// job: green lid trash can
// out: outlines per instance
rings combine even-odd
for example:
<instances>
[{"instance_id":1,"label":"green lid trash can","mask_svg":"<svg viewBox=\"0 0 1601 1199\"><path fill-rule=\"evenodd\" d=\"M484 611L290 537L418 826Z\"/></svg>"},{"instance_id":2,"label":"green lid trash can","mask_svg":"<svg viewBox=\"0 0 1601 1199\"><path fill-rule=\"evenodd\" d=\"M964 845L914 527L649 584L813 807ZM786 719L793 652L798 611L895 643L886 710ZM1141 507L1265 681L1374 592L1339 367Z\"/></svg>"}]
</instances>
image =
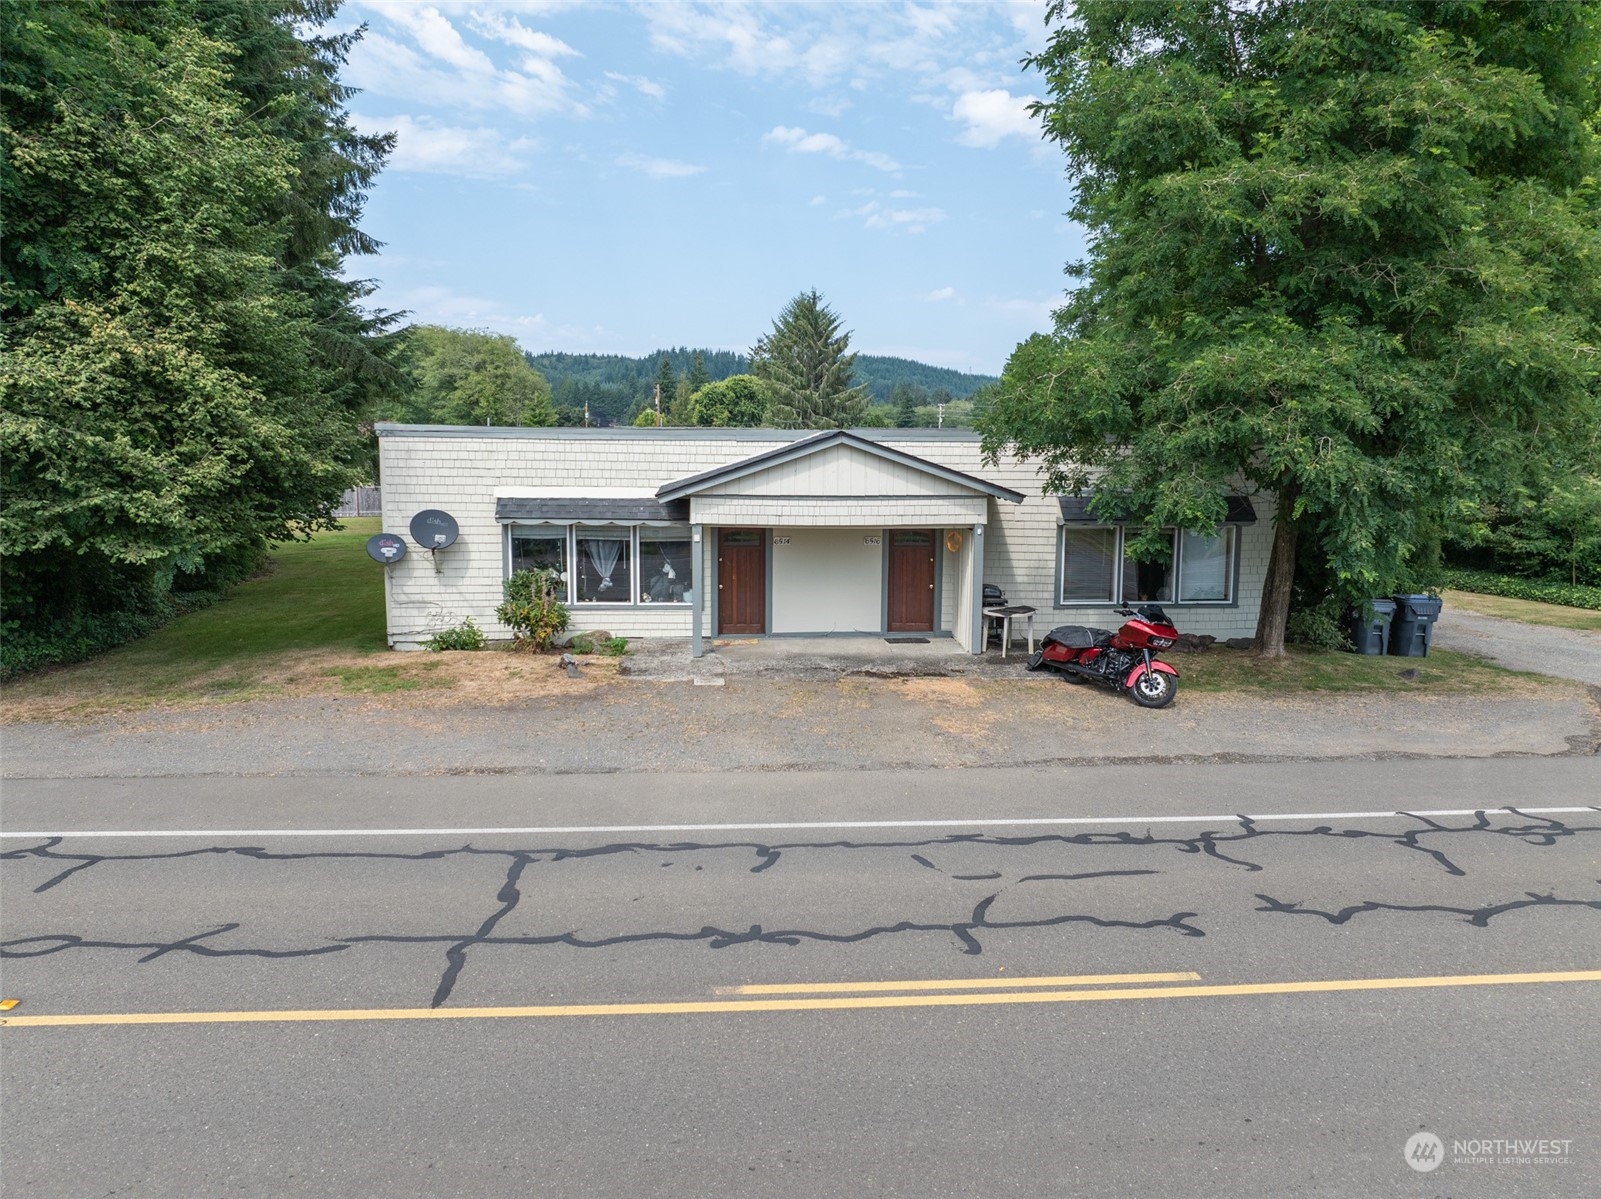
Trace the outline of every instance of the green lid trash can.
<instances>
[{"instance_id":1,"label":"green lid trash can","mask_svg":"<svg viewBox=\"0 0 1601 1199\"><path fill-rule=\"evenodd\" d=\"M1388 651L1391 655L1410 657L1426 657L1432 640L1432 630L1443 608L1442 600L1436 596L1420 595L1394 595L1395 610L1391 626Z\"/></svg>"},{"instance_id":2,"label":"green lid trash can","mask_svg":"<svg viewBox=\"0 0 1601 1199\"><path fill-rule=\"evenodd\" d=\"M1365 655L1385 655L1389 650L1390 634L1396 605L1392 600L1385 598L1375 598L1368 601L1366 609L1354 607L1347 613L1347 632L1354 652Z\"/></svg>"}]
</instances>

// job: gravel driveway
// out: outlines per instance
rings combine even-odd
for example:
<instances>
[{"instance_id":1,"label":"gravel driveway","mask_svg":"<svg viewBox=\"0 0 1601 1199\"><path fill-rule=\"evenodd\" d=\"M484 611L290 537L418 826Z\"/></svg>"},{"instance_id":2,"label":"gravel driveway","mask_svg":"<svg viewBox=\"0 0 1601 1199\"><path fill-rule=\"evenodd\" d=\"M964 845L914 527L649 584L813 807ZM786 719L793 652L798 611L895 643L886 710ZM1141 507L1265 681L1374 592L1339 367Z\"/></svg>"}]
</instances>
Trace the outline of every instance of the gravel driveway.
<instances>
[{"instance_id":1,"label":"gravel driveway","mask_svg":"<svg viewBox=\"0 0 1601 1199\"><path fill-rule=\"evenodd\" d=\"M1446 608L1439 619L1434 634L1435 646L1480 656L1506 668L1576 680L1594 686L1601 686L1601 634L1525 623Z\"/></svg>"}]
</instances>

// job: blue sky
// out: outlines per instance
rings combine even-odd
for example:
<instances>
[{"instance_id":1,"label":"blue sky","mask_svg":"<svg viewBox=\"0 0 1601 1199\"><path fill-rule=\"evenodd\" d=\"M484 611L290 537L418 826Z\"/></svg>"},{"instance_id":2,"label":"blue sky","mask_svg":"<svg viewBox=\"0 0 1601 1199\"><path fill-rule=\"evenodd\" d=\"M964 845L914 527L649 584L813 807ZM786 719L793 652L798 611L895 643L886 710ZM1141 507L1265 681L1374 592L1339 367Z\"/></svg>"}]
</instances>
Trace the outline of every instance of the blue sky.
<instances>
[{"instance_id":1,"label":"blue sky","mask_svg":"<svg viewBox=\"0 0 1601 1199\"><path fill-rule=\"evenodd\" d=\"M642 354L671 344L747 350L792 295L816 286L853 331L853 349L995 374L1018 341L1045 327L1064 290L1063 264L1083 253L1082 233L1061 215L1071 202L1060 153L1042 141L1024 106L1042 90L1018 59L1044 43L1044 3L418 3L348 0L340 24L368 24L344 77L361 90L349 107L362 130L396 130L400 144L369 201L364 227L387 245L380 256L353 260L351 271L381 282L375 305L411 310L414 319L511 333L528 350Z\"/></svg>"}]
</instances>

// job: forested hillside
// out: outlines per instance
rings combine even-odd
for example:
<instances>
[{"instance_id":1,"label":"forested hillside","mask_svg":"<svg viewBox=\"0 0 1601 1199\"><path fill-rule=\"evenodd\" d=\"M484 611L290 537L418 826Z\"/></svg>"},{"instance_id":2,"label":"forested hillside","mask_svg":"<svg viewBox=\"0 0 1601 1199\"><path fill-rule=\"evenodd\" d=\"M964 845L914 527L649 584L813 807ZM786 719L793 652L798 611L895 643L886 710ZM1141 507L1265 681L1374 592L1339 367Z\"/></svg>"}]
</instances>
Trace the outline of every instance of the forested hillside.
<instances>
[{"instance_id":1,"label":"forested hillside","mask_svg":"<svg viewBox=\"0 0 1601 1199\"><path fill-rule=\"evenodd\" d=\"M548 380L559 417L566 423L581 415L587 402L592 423L625 423L653 396L655 384L662 379L662 359L669 361L673 380L693 376L695 355L699 355L707 382L749 372L749 358L742 353L675 347L637 358L618 355L586 355L555 352L526 355L528 362ZM867 387L874 404L890 404L892 392L899 384L930 395L944 390L954 400L967 398L980 387L995 381L994 377L964 373L902 358L861 354L855 361L855 382Z\"/></svg>"}]
</instances>

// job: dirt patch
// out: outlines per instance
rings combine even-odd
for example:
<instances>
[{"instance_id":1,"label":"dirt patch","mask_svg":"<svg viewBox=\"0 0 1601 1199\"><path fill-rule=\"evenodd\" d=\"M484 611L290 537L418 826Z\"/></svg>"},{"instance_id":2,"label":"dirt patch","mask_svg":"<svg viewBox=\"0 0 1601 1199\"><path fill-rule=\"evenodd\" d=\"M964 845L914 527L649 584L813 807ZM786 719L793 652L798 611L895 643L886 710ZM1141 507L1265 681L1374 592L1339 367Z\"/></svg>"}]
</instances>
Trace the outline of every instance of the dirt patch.
<instances>
[{"instance_id":1,"label":"dirt patch","mask_svg":"<svg viewBox=\"0 0 1601 1199\"><path fill-rule=\"evenodd\" d=\"M570 677L559 663L559 655L491 651L393 654L289 653L247 666L236 665L186 680L182 687L136 694L113 688L10 686L0 707L0 724L88 719L109 715L147 711L194 711L251 701L324 697L357 697L369 704L391 707L502 706L536 699L588 695L616 682L618 659L599 655L578 658L579 678Z\"/></svg>"}]
</instances>

